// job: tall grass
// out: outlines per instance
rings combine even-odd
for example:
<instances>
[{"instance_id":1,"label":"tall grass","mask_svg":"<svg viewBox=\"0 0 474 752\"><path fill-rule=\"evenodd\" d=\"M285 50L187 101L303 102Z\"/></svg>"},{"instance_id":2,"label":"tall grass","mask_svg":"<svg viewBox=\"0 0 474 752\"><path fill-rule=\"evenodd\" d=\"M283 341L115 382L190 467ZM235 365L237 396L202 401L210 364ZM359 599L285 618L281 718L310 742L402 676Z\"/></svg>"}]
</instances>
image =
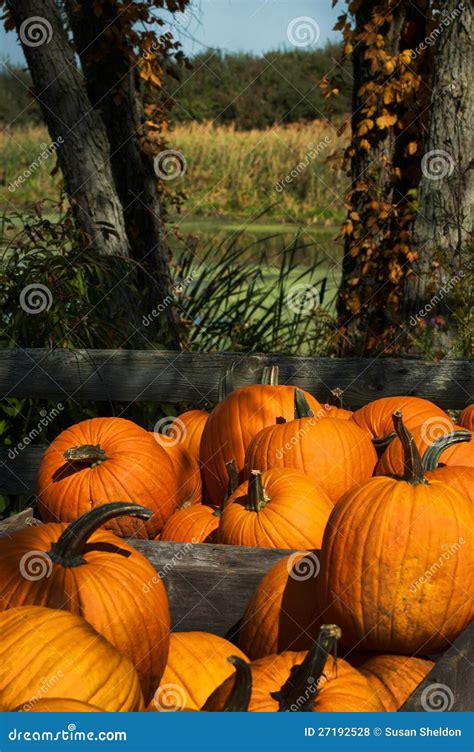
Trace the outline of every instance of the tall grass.
<instances>
[{"instance_id":1,"label":"tall grass","mask_svg":"<svg viewBox=\"0 0 474 752\"><path fill-rule=\"evenodd\" d=\"M185 175L167 183L168 187L186 196L182 209L182 214L215 217L225 216L249 218L267 209L267 215L288 221L334 223L341 219L347 181L336 158L344 139L337 135L335 129L320 121L309 123L278 126L263 130L236 131L233 127L194 123L178 125L170 135L170 147L182 152L187 162ZM57 199L61 184L61 173L51 174L57 161L54 155L40 162L39 166L13 191L8 188L34 161L51 140L42 126L5 131L0 136L0 160L2 172L1 204L5 208L12 205L18 207L44 199Z\"/></svg>"}]
</instances>

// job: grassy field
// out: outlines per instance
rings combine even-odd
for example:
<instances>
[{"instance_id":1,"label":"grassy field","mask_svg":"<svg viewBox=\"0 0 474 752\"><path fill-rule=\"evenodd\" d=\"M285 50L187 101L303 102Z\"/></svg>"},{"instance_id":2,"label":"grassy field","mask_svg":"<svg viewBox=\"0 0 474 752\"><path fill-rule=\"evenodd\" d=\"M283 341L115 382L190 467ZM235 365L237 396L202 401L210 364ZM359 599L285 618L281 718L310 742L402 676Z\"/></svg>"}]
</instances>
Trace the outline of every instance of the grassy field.
<instances>
[{"instance_id":1,"label":"grassy field","mask_svg":"<svg viewBox=\"0 0 474 752\"><path fill-rule=\"evenodd\" d=\"M278 126L264 131L254 130L239 132L230 127L196 124L177 126L170 135L169 147L181 152L186 161L186 173L167 183L170 190L183 192L186 196L182 209L182 221L187 222L191 217L214 218L228 217L249 220L265 211L265 216L289 223L302 222L306 224L332 225L342 218L346 179L337 165L339 161L327 159L339 151L344 142L334 129L316 121L306 125ZM0 136L1 189L0 204L3 208L19 207L44 199L57 199L61 184L61 174L50 175L57 162L54 154L40 159L39 154L50 144L50 138L43 127L3 131ZM21 183L16 182L25 170L29 173Z\"/></svg>"}]
</instances>

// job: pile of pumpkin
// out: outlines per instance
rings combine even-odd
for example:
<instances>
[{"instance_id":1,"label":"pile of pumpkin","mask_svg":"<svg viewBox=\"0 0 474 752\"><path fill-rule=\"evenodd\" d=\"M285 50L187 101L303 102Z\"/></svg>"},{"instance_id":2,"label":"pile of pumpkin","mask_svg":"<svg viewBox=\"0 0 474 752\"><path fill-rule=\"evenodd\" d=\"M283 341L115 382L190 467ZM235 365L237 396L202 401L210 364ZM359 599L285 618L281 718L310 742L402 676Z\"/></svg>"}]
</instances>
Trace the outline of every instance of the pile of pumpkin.
<instances>
[{"instance_id":1,"label":"pile of pumpkin","mask_svg":"<svg viewBox=\"0 0 474 752\"><path fill-rule=\"evenodd\" d=\"M469 537L473 528L474 452L470 442L474 419L474 405L464 409L457 423L430 401L414 397L382 398L354 412L338 406L320 405L313 396L295 387L278 385L276 369L267 369L263 383L229 391L210 413L194 409L179 416L165 435L155 434L121 418L97 418L76 424L59 435L43 455L38 477L38 512L43 523L0 539L0 710L215 711L396 711L434 665L430 658L448 647L472 619L473 549ZM149 561L123 539L145 537L160 540L294 549L269 570L250 600L240 622L239 647L209 632L171 632L166 589ZM346 659L336 658L338 640Z\"/></svg>"}]
</instances>

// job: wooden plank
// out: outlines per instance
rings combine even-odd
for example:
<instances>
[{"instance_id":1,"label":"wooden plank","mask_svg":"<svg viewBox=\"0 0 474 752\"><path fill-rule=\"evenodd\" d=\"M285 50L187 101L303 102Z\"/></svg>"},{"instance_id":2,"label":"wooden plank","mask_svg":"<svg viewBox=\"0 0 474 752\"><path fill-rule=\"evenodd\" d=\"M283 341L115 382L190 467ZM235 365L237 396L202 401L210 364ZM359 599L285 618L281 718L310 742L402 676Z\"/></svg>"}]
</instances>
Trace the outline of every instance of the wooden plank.
<instances>
[{"instance_id":1,"label":"wooden plank","mask_svg":"<svg viewBox=\"0 0 474 752\"><path fill-rule=\"evenodd\" d=\"M11 448L7 447L0 447L0 494L7 495L30 495L35 493L37 473L41 457L45 449L45 446L31 446L24 449L11 459L9 453Z\"/></svg>"},{"instance_id":2,"label":"wooden plank","mask_svg":"<svg viewBox=\"0 0 474 752\"><path fill-rule=\"evenodd\" d=\"M178 631L206 630L222 636L231 636L243 614L249 598L269 568L280 559L291 554L291 550L250 548L230 545L190 544L153 541L130 540L131 544L149 559L164 581L168 592L173 629Z\"/></svg>"},{"instance_id":3,"label":"wooden plank","mask_svg":"<svg viewBox=\"0 0 474 752\"><path fill-rule=\"evenodd\" d=\"M444 408L462 408L471 401L474 388L474 370L469 360L446 360L436 363L410 359L388 358L369 359L309 358L267 354L207 353L118 350L84 350L2 349L0 353L0 393L6 397L29 397L59 400L114 400L126 402L142 401L188 403L198 406L215 403L219 378L225 369L235 363L235 384L239 386L259 381L264 365L278 364L280 368L280 382L294 384L306 389L323 401L327 401L331 389L338 387L344 390L344 401L349 407L356 408L377 397L404 394L424 396Z\"/></svg>"},{"instance_id":4,"label":"wooden plank","mask_svg":"<svg viewBox=\"0 0 474 752\"><path fill-rule=\"evenodd\" d=\"M34 514L33 509L30 507L21 512L5 519L0 519L0 537L9 535L30 525L39 524L39 520L36 520L33 515Z\"/></svg>"},{"instance_id":5,"label":"wooden plank","mask_svg":"<svg viewBox=\"0 0 474 752\"><path fill-rule=\"evenodd\" d=\"M474 622L471 622L470 626L459 636L452 646L446 651L423 681L412 694L400 711L420 712L442 708L453 712L457 711L474 712Z\"/></svg>"}]
</instances>

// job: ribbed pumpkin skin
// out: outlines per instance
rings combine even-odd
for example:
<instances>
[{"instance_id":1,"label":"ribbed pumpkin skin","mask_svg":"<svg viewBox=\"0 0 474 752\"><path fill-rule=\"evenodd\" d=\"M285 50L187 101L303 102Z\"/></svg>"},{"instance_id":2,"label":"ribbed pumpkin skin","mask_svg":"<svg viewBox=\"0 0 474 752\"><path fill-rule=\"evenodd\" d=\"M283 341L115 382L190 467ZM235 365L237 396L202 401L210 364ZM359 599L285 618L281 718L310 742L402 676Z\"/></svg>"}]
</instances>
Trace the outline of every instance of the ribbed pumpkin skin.
<instances>
[{"instance_id":1,"label":"ribbed pumpkin skin","mask_svg":"<svg viewBox=\"0 0 474 752\"><path fill-rule=\"evenodd\" d=\"M101 709L88 703L76 700L51 697L52 698L43 698L32 704L21 707L15 708L15 711L22 712L67 712L71 713L76 712L102 712Z\"/></svg>"},{"instance_id":2,"label":"ribbed pumpkin skin","mask_svg":"<svg viewBox=\"0 0 474 752\"><path fill-rule=\"evenodd\" d=\"M173 709L200 710L209 696L221 683L234 674L234 668L226 659L231 656L236 656L248 661L244 653L234 645L223 638L210 633L196 631L194 632L173 632L171 636L169 656L165 672L149 709L166 711Z\"/></svg>"},{"instance_id":3,"label":"ribbed pumpkin skin","mask_svg":"<svg viewBox=\"0 0 474 752\"><path fill-rule=\"evenodd\" d=\"M319 611L315 597L315 579L319 570L319 552L309 552L307 559L304 553L291 555L282 559L272 566L263 579L250 599L241 622L239 637L239 646L253 660L288 650L298 651L307 650L312 646L319 632Z\"/></svg>"},{"instance_id":4,"label":"ribbed pumpkin skin","mask_svg":"<svg viewBox=\"0 0 474 752\"><path fill-rule=\"evenodd\" d=\"M191 454L184 445L180 443L176 443L174 439L162 434L151 432L155 440L167 453L172 463L177 479L177 509L184 508L202 502L202 484L200 468L198 462Z\"/></svg>"},{"instance_id":5,"label":"ribbed pumpkin skin","mask_svg":"<svg viewBox=\"0 0 474 752\"><path fill-rule=\"evenodd\" d=\"M352 486L371 477L377 460L377 456L369 435L352 421L332 418L324 418L318 421L311 418L303 418L263 429L250 444L246 458L246 467L263 471L275 467L285 467L301 470L311 478L329 497L333 504Z\"/></svg>"},{"instance_id":6,"label":"ribbed pumpkin skin","mask_svg":"<svg viewBox=\"0 0 474 752\"><path fill-rule=\"evenodd\" d=\"M474 432L474 403L466 407L461 413L459 417L458 424L462 427L466 429Z\"/></svg>"},{"instance_id":7,"label":"ribbed pumpkin skin","mask_svg":"<svg viewBox=\"0 0 474 752\"><path fill-rule=\"evenodd\" d=\"M379 712L385 709L366 678L342 659L337 660L337 674L331 656L324 667L324 673L319 682L320 691L315 700L313 712ZM288 678L292 667L303 662L306 652L287 651L279 655L270 655L251 663L253 685L249 708L249 712L278 712L278 702L270 696L270 692L278 691ZM215 690L203 707L203 711L221 711L233 685L232 677Z\"/></svg>"},{"instance_id":8,"label":"ribbed pumpkin skin","mask_svg":"<svg viewBox=\"0 0 474 752\"><path fill-rule=\"evenodd\" d=\"M334 508L325 531L321 555L321 572L316 582L317 600L325 607L324 618L341 626L343 645L363 651L371 650L414 655L418 651L428 654L443 650L457 637L470 621L473 611L466 592L466 583L472 583L474 576L474 553L470 540L473 523L473 509L468 499L439 481L415 485L389 478L374 478L348 492ZM446 550L445 545L459 548L433 572L433 566ZM431 571L424 584L419 580Z\"/></svg>"},{"instance_id":9,"label":"ribbed pumpkin skin","mask_svg":"<svg viewBox=\"0 0 474 752\"><path fill-rule=\"evenodd\" d=\"M52 562L46 554L67 525L49 523L24 529L8 539L2 539L0 546L0 611L19 606L33 605L66 610L81 616L119 650L130 658L138 672L145 699L151 698L165 668L168 653L170 618L166 589L149 561L121 539L104 530L98 530L91 535L84 558L87 563L73 567L66 567ZM32 580L22 576L22 568L29 574L28 559L34 576L34 557L47 574L47 566L51 567L49 576Z\"/></svg>"},{"instance_id":10,"label":"ribbed pumpkin skin","mask_svg":"<svg viewBox=\"0 0 474 752\"><path fill-rule=\"evenodd\" d=\"M474 467L470 467L453 465L454 466L441 466L431 471L425 473L426 480L437 480L445 483L467 497L474 504Z\"/></svg>"},{"instance_id":11,"label":"ribbed pumpkin skin","mask_svg":"<svg viewBox=\"0 0 474 752\"><path fill-rule=\"evenodd\" d=\"M369 680L387 712L397 712L434 666L434 662L423 658L392 655L378 655L370 658L359 667L359 671Z\"/></svg>"},{"instance_id":12,"label":"ribbed pumpkin skin","mask_svg":"<svg viewBox=\"0 0 474 752\"><path fill-rule=\"evenodd\" d=\"M38 511L43 522L71 522L93 507L113 501L132 501L155 511L153 518L147 523L130 517L111 520L106 526L121 537L147 538L156 536L176 508L177 481L171 461L163 448L156 443L147 431L130 421L120 418L93 418L76 424L62 432L52 443L41 459L37 481ZM95 467L65 461L63 455L66 450L83 445L100 445L109 458Z\"/></svg>"},{"instance_id":13,"label":"ribbed pumpkin skin","mask_svg":"<svg viewBox=\"0 0 474 752\"><path fill-rule=\"evenodd\" d=\"M183 413L178 416L169 427L168 434L178 436L180 442L190 453L196 461L199 461L201 439L209 414L208 412L201 410L191 410Z\"/></svg>"},{"instance_id":14,"label":"ribbed pumpkin skin","mask_svg":"<svg viewBox=\"0 0 474 752\"><path fill-rule=\"evenodd\" d=\"M54 693L64 699L73 699L88 703L108 712L145 710L138 677L129 659L120 653L82 618L68 612L33 606L26 607L10 609L0 614L0 630L2 637L0 648L0 705L6 712L25 705L43 697L47 686L49 694Z\"/></svg>"},{"instance_id":15,"label":"ribbed pumpkin skin","mask_svg":"<svg viewBox=\"0 0 474 752\"><path fill-rule=\"evenodd\" d=\"M295 388L290 386L255 385L236 389L213 409L206 423L202 437L200 455L205 490L208 501L216 506L220 505L225 496L228 484L228 475L225 463L235 460L240 482L246 480L243 472L245 457L245 452L253 437L265 426L273 425L278 417L282 417L286 420L292 420L294 416L294 408ZM324 408L310 394L303 392L311 409L315 414Z\"/></svg>"},{"instance_id":16,"label":"ribbed pumpkin skin","mask_svg":"<svg viewBox=\"0 0 474 752\"><path fill-rule=\"evenodd\" d=\"M353 418L353 412L349 410L331 405L324 405L325 412L324 417L328 417L349 420Z\"/></svg>"},{"instance_id":17,"label":"ribbed pumpkin skin","mask_svg":"<svg viewBox=\"0 0 474 752\"><path fill-rule=\"evenodd\" d=\"M217 530L219 523L219 518L215 513L214 509L206 505L201 504L197 504L186 508L177 510L167 522L164 527L160 536L160 540L165 541L200 543L208 543L215 542L217 537Z\"/></svg>"},{"instance_id":18,"label":"ribbed pumpkin skin","mask_svg":"<svg viewBox=\"0 0 474 752\"><path fill-rule=\"evenodd\" d=\"M267 548L311 549L321 547L324 529L332 509L332 503L324 492L309 478L299 471L283 468L267 470L262 475L263 488L269 499L266 505L258 512L248 510L245 506L248 502L248 482L241 484L228 500L220 517L218 532L219 543Z\"/></svg>"},{"instance_id":19,"label":"ribbed pumpkin skin","mask_svg":"<svg viewBox=\"0 0 474 752\"><path fill-rule=\"evenodd\" d=\"M447 414L440 408L433 403L422 398L407 396L380 398L369 403L360 408L353 413L353 419L358 426L369 431L374 438L382 438L394 432L392 416L396 411L402 411L405 426L410 431L431 418L439 418L442 425L443 421L452 422Z\"/></svg>"},{"instance_id":20,"label":"ribbed pumpkin skin","mask_svg":"<svg viewBox=\"0 0 474 752\"><path fill-rule=\"evenodd\" d=\"M377 465L375 475L403 475L404 470L403 453L402 445L397 436L385 450ZM441 456L440 463L444 465L451 466L461 465L463 466L474 467L474 440L457 444L445 450ZM411 432L416 446L422 458L428 446L432 443L432 438L425 432L423 426L416 426ZM450 429L448 425L440 424L438 435L444 435L460 428L453 425Z\"/></svg>"}]
</instances>

